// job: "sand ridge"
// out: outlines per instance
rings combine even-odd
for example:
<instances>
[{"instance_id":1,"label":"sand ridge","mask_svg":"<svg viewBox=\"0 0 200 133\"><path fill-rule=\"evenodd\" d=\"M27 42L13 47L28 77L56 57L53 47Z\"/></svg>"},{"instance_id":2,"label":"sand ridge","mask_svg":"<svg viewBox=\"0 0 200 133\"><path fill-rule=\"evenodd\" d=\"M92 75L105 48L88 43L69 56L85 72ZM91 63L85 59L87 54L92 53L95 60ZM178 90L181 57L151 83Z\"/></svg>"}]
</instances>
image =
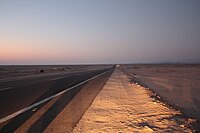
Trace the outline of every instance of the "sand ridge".
<instances>
[{"instance_id":1,"label":"sand ridge","mask_svg":"<svg viewBox=\"0 0 200 133\"><path fill-rule=\"evenodd\" d=\"M99 93L90 107L83 116L82 118L76 126L73 131L73 133L101 133L105 132L114 133L119 132L117 133L142 132L192 132L187 126L187 122L182 119L181 120L177 117L182 114L181 113L164 105L163 103L155 101L154 99L149 96L148 91L143 87L136 84L130 84L128 76L117 68L112 75L100 93Z\"/></svg>"}]
</instances>

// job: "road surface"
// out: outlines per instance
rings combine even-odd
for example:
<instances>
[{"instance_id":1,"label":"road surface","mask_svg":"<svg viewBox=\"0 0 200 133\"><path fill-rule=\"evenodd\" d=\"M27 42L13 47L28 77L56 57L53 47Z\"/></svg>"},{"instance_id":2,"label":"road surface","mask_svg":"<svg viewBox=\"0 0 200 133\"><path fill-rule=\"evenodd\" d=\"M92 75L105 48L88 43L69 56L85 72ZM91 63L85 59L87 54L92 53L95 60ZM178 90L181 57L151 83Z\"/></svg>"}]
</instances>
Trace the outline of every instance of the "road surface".
<instances>
[{"instance_id":1,"label":"road surface","mask_svg":"<svg viewBox=\"0 0 200 133\"><path fill-rule=\"evenodd\" d=\"M109 73L111 74L114 68L113 66L113 68L97 70L80 72L72 73L60 73L43 75L35 76L27 76L19 78L16 78L4 80L0 80L0 120L3 120L8 116L18 111L31 106L32 105L59 93L66 89L78 84L97 75L99 75L103 73ZM37 109L40 108L45 105L45 102L41 104L33 108L28 109L25 113L21 114L15 118L14 118L8 122L7 121L0 123L1 132L2 131L7 131L9 128L11 132L15 130L17 128L16 123L20 124L21 121L23 123L25 119L33 114L35 108ZM79 89L72 89L72 90L65 92L68 93L68 101L72 100L75 95L81 90Z\"/></svg>"}]
</instances>

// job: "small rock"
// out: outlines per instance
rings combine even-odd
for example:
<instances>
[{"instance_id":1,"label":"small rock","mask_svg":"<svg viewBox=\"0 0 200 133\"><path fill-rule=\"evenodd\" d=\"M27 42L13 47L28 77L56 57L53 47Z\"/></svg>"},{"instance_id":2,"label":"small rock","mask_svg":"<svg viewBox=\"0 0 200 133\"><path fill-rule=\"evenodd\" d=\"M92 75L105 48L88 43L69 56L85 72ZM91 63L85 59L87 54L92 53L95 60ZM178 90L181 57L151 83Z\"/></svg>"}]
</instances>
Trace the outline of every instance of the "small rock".
<instances>
[{"instance_id":1,"label":"small rock","mask_svg":"<svg viewBox=\"0 0 200 133\"><path fill-rule=\"evenodd\" d=\"M184 125L180 125L180 127L184 128L185 126Z\"/></svg>"}]
</instances>

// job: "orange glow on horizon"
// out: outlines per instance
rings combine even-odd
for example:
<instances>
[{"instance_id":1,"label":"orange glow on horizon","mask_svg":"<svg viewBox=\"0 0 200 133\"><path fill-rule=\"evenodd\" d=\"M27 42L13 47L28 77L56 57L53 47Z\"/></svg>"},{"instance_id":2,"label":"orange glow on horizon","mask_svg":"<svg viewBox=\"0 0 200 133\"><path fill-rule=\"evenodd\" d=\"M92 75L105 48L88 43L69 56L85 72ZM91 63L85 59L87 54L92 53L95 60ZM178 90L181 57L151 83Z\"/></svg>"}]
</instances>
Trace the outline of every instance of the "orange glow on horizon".
<instances>
[{"instance_id":1,"label":"orange glow on horizon","mask_svg":"<svg viewBox=\"0 0 200 133\"><path fill-rule=\"evenodd\" d=\"M48 60L49 61L53 60L64 61L71 61L83 59L86 57L88 52L84 52L83 50L79 49L62 49L62 51L59 50L54 47L51 46L53 45L46 45L48 46L42 45L38 45L43 43L34 42L28 43L20 41L13 42L11 41L2 41L1 39L0 44L4 44L1 46L0 53L0 60L4 62L27 62L27 61L31 62L31 61L35 62L40 61L44 61ZM34 43L37 44L37 45L34 45Z\"/></svg>"}]
</instances>

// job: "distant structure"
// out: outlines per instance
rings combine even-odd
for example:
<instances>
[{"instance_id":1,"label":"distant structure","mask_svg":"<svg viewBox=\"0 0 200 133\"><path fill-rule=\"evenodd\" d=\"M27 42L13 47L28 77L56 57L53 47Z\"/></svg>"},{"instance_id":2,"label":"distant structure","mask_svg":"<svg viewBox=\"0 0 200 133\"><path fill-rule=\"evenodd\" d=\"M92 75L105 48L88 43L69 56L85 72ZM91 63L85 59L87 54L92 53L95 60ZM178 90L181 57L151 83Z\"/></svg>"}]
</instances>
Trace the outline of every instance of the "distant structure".
<instances>
[{"instance_id":1,"label":"distant structure","mask_svg":"<svg viewBox=\"0 0 200 133\"><path fill-rule=\"evenodd\" d=\"M121 67L119 66L121 65L116 65L117 68Z\"/></svg>"}]
</instances>

